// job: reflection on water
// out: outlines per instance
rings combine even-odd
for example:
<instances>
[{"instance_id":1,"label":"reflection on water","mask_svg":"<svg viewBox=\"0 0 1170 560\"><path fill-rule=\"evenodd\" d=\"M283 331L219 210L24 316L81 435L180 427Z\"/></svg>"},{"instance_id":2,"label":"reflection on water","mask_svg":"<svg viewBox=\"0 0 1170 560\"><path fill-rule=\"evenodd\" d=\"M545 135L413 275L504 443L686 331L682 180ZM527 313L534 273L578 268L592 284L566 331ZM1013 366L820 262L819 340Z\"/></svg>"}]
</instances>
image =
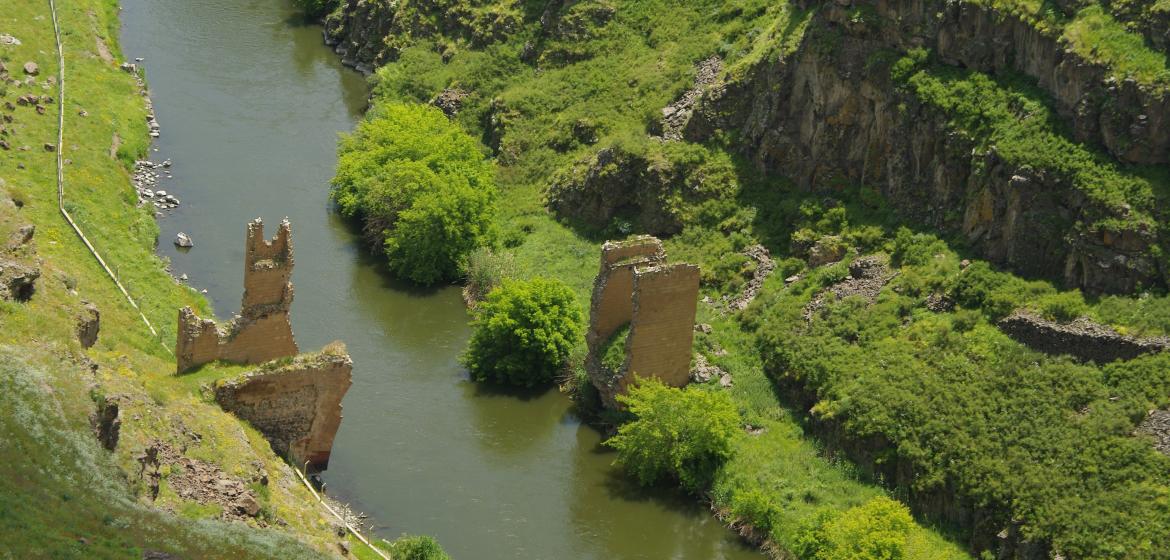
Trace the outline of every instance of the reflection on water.
<instances>
[{"instance_id":1,"label":"reflection on water","mask_svg":"<svg viewBox=\"0 0 1170 560\"><path fill-rule=\"evenodd\" d=\"M207 289L221 317L236 310L241 296L244 225L258 215L273 223L286 215L292 220L295 251L293 326L302 349L313 350L337 338L346 342L355 361L354 384L344 402L344 417L325 479L331 492L372 516L380 535L391 539L404 532L435 535L455 558L757 559L692 500L669 493L650 495L633 486L612 467L613 454L601 447L599 433L579 423L565 397L554 390L517 392L472 384L457 359L469 335L468 318L456 286L421 291L390 279L379 260L364 253L350 228L328 208L328 182L335 162L336 135L352 128L366 104L365 78L344 68L321 42L320 29L295 16L286 0L123 0L123 47L127 57L143 56L163 133L155 159L172 158L175 178L162 186L182 199L185 205L160 222L164 241L183 230L193 236L197 247L185 254L162 242L160 252L171 259L176 274L187 273L193 286Z\"/></svg>"}]
</instances>

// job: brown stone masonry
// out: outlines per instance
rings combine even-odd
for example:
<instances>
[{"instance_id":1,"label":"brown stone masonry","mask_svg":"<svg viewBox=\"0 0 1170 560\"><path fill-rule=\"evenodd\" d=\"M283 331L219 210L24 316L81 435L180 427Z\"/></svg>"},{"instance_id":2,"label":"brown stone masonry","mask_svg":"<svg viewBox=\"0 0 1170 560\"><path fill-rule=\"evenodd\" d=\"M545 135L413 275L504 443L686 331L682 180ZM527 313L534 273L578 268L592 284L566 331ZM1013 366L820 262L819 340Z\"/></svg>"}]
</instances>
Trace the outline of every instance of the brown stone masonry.
<instances>
[{"instance_id":1,"label":"brown stone masonry","mask_svg":"<svg viewBox=\"0 0 1170 560\"><path fill-rule=\"evenodd\" d=\"M319 470L327 467L333 441L341 421L341 401L351 384L352 362L342 342L334 342L319 353L302 355L291 360L275 360L231 380L218 382L215 387L215 398L222 408L249 422L267 438L276 452L286 457L298 468L308 462L311 469Z\"/></svg>"},{"instance_id":2,"label":"brown stone masonry","mask_svg":"<svg viewBox=\"0 0 1170 560\"><path fill-rule=\"evenodd\" d=\"M265 240L262 221L258 218L248 224L245 257L244 293L240 315L224 325L218 325L213 321L199 318L189 307L181 309L178 316L177 371L181 373L208 362L219 360L248 364L257 363L297 354L298 348L294 339L288 315L293 298L293 289L290 279L294 262L290 226L286 218L280 225L277 233L271 241Z\"/></svg>"},{"instance_id":3,"label":"brown stone masonry","mask_svg":"<svg viewBox=\"0 0 1170 560\"><path fill-rule=\"evenodd\" d=\"M616 406L616 395L623 393L635 377L656 377L671 386L681 387L689 381L690 359L699 282L699 268L689 264L667 265L661 242L654 237L643 236L622 242L607 242L602 248L600 271L595 281L590 310L590 325L587 335L588 352L586 368L592 382L598 390L607 406ZM628 323L630 329L625 342L625 362L620 371L612 371L602 363L602 356L611 337Z\"/></svg>"}]
</instances>

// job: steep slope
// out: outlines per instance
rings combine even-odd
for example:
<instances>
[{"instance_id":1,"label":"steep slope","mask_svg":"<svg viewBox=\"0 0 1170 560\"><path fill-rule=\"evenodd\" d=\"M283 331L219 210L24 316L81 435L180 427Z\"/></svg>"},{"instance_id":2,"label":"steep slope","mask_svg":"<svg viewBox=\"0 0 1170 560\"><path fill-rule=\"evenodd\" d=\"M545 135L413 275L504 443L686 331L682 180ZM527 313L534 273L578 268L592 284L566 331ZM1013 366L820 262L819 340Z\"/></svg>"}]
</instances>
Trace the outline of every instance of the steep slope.
<instances>
[{"instance_id":1,"label":"steep slope","mask_svg":"<svg viewBox=\"0 0 1170 560\"><path fill-rule=\"evenodd\" d=\"M315 557L338 553L336 533L294 474L257 432L224 412L200 392L198 386L225 373L210 367L187 379L172 377L175 312L183 304L208 312L205 299L173 279L153 252L158 233L150 207L140 207L127 169L147 152L146 106L138 82L118 65L116 1L58 2L65 61L64 144L57 145L59 89L53 21L49 2L9 2L0 16L0 26L16 40L1 41L0 139L0 279L19 290L0 290L0 453L6 459L0 484L0 556L71 558L141 557L148 552L194 557ZM59 213L57 207L56 152L63 152L65 206L160 333L154 336Z\"/></svg>"}]
</instances>

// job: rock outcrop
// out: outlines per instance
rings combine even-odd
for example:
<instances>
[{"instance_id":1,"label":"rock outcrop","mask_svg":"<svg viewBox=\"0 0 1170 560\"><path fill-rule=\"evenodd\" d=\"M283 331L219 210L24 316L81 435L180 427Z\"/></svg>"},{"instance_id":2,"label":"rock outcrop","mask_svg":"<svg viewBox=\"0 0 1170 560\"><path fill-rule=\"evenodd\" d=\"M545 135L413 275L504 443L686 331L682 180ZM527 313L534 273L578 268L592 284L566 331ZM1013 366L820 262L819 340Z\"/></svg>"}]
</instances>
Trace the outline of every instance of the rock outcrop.
<instances>
[{"instance_id":1,"label":"rock outcrop","mask_svg":"<svg viewBox=\"0 0 1170 560\"><path fill-rule=\"evenodd\" d=\"M659 240L647 235L620 242L607 242L602 246L601 269L595 281L591 302L589 327L586 337L588 348L585 368L607 407L617 407L616 396L625 392L628 385L637 377L654 377L671 386L680 387L689 383L693 335L699 283L699 267L688 264L665 264L665 253ZM616 372L601 361L609 339L627 325L629 330L624 343L624 362Z\"/></svg>"},{"instance_id":2,"label":"rock outcrop","mask_svg":"<svg viewBox=\"0 0 1170 560\"><path fill-rule=\"evenodd\" d=\"M0 245L0 300L7 300L19 302L27 302L32 298L36 290L36 284L41 275L40 264L33 241L36 227L28 223L19 225L18 215L19 207L17 203L9 198L4 191L0 190L0 239L4 239L4 245Z\"/></svg>"},{"instance_id":3,"label":"rock outcrop","mask_svg":"<svg viewBox=\"0 0 1170 560\"><path fill-rule=\"evenodd\" d=\"M1111 328L1082 317L1068 323L1060 323L1048 320L1029 312L1021 310L999 321L998 325L1002 331L1021 343L1035 350L1054 355L1069 355L1083 361L1090 361L1102 364L1119 360L1128 360L1146 354L1170 350L1170 337L1142 338L1121 335Z\"/></svg>"},{"instance_id":4,"label":"rock outcrop","mask_svg":"<svg viewBox=\"0 0 1170 560\"><path fill-rule=\"evenodd\" d=\"M247 421L263 434L277 453L288 458L298 469L307 462L312 469L327 468L334 437L341 423L341 401L351 384L352 362L343 344L334 342L319 353L302 355L290 360L279 360L265 364L236 378L217 382L214 388L215 398L222 408Z\"/></svg>"},{"instance_id":5,"label":"rock outcrop","mask_svg":"<svg viewBox=\"0 0 1170 560\"><path fill-rule=\"evenodd\" d=\"M521 12L514 6L503 3L467 2L453 3L377 2L365 0L342 0L339 7L325 19L324 42L334 48L344 64L366 73L387 62L397 59L402 48L417 38L431 37L441 32L449 36L462 38L474 46L481 47L497 41L521 27Z\"/></svg>"},{"instance_id":6,"label":"rock outcrop","mask_svg":"<svg viewBox=\"0 0 1170 560\"><path fill-rule=\"evenodd\" d=\"M259 218L248 224L246 246L244 284L245 288L240 315L224 325L217 325L214 321L199 318L191 308L185 307L178 312L177 373L182 373L202 364L217 360L248 364L252 364L297 354L299 350L293 336L288 315L293 298L293 288L290 280L294 262L290 226L286 218L282 223L272 241L266 241L262 222Z\"/></svg>"},{"instance_id":7,"label":"rock outcrop","mask_svg":"<svg viewBox=\"0 0 1170 560\"><path fill-rule=\"evenodd\" d=\"M574 221L587 228L604 228L616 219L628 220L628 230L644 231L654 235L670 235L681 231L683 224L681 219L670 205L670 194L675 185L681 182L686 173L659 162L651 162L644 157L615 147L608 147L576 162L573 166L554 176L546 194L546 206L556 214Z\"/></svg>"},{"instance_id":8,"label":"rock outcrop","mask_svg":"<svg viewBox=\"0 0 1170 560\"><path fill-rule=\"evenodd\" d=\"M90 348L97 342L100 330L100 313L97 307L91 303L85 302L83 305L77 320L77 333L78 339L83 348Z\"/></svg>"},{"instance_id":9,"label":"rock outcrop","mask_svg":"<svg viewBox=\"0 0 1170 560\"><path fill-rule=\"evenodd\" d=\"M99 402L96 410L91 416L91 425L96 437L103 448L112 451L117 447L120 435L120 429L122 423L120 409L117 398L111 397L105 397Z\"/></svg>"}]
</instances>

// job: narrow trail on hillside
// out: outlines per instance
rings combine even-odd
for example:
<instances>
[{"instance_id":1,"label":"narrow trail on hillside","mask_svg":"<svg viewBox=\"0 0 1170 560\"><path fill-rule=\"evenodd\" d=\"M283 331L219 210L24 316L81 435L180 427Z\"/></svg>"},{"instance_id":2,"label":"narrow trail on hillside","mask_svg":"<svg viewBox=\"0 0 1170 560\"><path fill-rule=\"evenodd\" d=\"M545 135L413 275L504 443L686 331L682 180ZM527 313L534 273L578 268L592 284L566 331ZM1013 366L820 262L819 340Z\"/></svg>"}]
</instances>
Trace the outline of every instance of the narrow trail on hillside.
<instances>
[{"instance_id":1,"label":"narrow trail on hillside","mask_svg":"<svg viewBox=\"0 0 1170 560\"><path fill-rule=\"evenodd\" d=\"M64 141L65 81L65 63L55 0L48 0L53 24L58 62L58 127L56 157L56 177L58 208L63 217L82 241L129 303L138 313L144 323L162 347L172 354L171 349L159 337L158 332L94 246L79 227L64 205L64 178L63 161Z\"/></svg>"}]
</instances>

